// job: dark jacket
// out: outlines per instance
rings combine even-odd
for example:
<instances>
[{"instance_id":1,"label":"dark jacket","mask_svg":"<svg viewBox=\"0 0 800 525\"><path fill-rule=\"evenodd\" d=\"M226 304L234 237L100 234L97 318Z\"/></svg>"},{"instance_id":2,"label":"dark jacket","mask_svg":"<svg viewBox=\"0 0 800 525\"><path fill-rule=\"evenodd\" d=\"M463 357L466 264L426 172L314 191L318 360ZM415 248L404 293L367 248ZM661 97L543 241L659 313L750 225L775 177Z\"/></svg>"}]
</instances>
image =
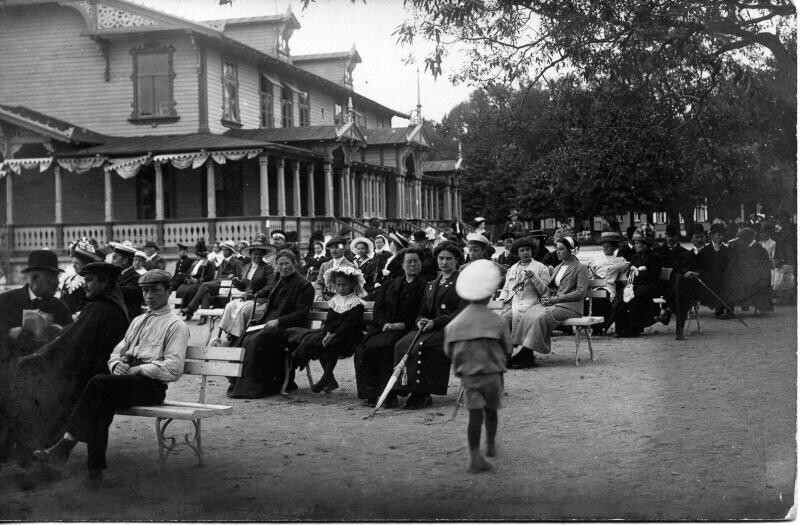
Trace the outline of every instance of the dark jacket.
<instances>
[{"instance_id":1,"label":"dark jacket","mask_svg":"<svg viewBox=\"0 0 800 525\"><path fill-rule=\"evenodd\" d=\"M160 269L163 270L166 268L166 260L157 254L151 259L145 261L143 265L146 270Z\"/></svg>"},{"instance_id":2,"label":"dark jacket","mask_svg":"<svg viewBox=\"0 0 800 525\"><path fill-rule=\"evenodd\" d=\"M436 258L434 257L431 249L426 248L423 249L424 253L422 260L422 267L420 275L423 280L428 281L437 278L438 272L438 264ZM399 259L398 264L401 270L403 261Z\"/></svg>"},{"instance_id":3,"label":"dark jacket","mask_svg":"<svg viewBox=\"0 0 800 525\"><path fill-rule=\"evenodd\" d=\"M425 289L424 298L420 305L417 316L417 320L424 317L433 320L434 328L437 330L442 328L460 312L469 302L460 299L455 289L455 284L458 277L457 271L442 285L439 278L428 282Z\"/></svg>"},{"instance_id":4,"label":"dark jacket","mask_svg":"<svg viewBox=\"0 0 800 525\"><path fill-rule=\"evenodd\" d=\"M634 283L635 296L641 298L652 298L660 296L660 285L659 283L661 271L663 265L661 257L652 250L642 254L638 253L633 256L631 260L631 267L646 267L645 271L640 272L635 276Z\"/></svg>"},{"instance_id":5,"label":"dark jacket","mask_svg":"<svg viewBox=\"0 0 800 525\"><path fill-rule=\"evenodd\" d=\"M214 279L216 268L214 264L206 258L203 258L192 262L189 270L186 275L186 280L188 284L194 284L193 279L196 279L196 283L208 282ZM202 267L194 277L192 277L192 271L195 267L195 265L202 265Z\"/></svg>"},{"instance_id":6,"label":"dark jacket","mask_svg":"<svg viewBox=\"0 0 800 525\"><path fill-rule=\"evenodd\" d=\"M72 323L72 318L68 307L60 300L56 298L43 299L36 305L30 300L29 287L26 283L25 287L0 294L0 343L8 336L9 329L22 325L23 310L39 309L43 312L53 314L54 318L53 322L64 327Z\"/></svg>"},{"instance_id":7,"label":"dark jacket","mask_svg":"<svg viewBox=\"0 0 800 525\"><path fill-rule=\"evenodd\" d=\"M314 298L314 287L300 275L296 272L285 278L279 277L268 296L264 315L261 320L254 324L261 324L277 318L279 328L298 327L307 325L308 317Z\"/></svg>"},{"instance_id":8,"label":"dark jacket","mask_svg":"<svg viewBox=\"0 0 800 525\"><path fill-rule=\"evenodd\" d=\"M234 256L233 256L228 260L223 260L217 270L214 280L229 279L233 277L241 278L243 274L243 266L241 261Z\"/></svg>"},{"instance_id":9,"label":"dark jacket","mask_svg":"<svg viewBox=\"0 0 800 525\"><path fill-rule=\"evenodd\" d=\"M252 267L252 263L248 263L243 269L242 275L241 279L234 280L233 284L239 290L243 291L247 294L251 294L260 297L267 297L271 288L275 281L276 273L273 267L268 264L261 264L256 270L251 279L246 278Z\"/></svg>"},{"instance_id":10,"label":"dark jacket","mask_svg":"<svg viewBox=\"0 0 800 525\"><path fill-rule=\"evenodd\" d=\"M673 247L670 247L665 243L652 249L654 253L661 257L663 266L669 268L676 268L680 266L681 260L685 255L688 250L679 244Z\"/></svg>"},{"instance_id":11,"label":"dark jacket","mask_svg":"<svg viewBox=\"0 0 800 525\"><path fill-rule=\"evenodd\" d=\"M171 283L172 290L176 290L180 285L185 283L195 259L184 254L176 263L175 271Z\"/></svg>"},{"instance_id":12,"label":"dark jacket","mask_svg":"<svg viewBox=\"0 0 800 525\"><path fill-rule=\"evenodd\" d=\"M118 283L120 289L122 293L123 299L128 311L128 315L131 320L142 313L143 298L141 290L138 284L138 280L140 276L133 267L128 267L122 273L119 278Z\"/></svg>"},{"instance_id":13,"label":"dark jacket","mask_svg":"<svg viewBox=\"0 0 800 525\"><path fill-rule=\"evenodd\" d=\"M381 331L385 324L403 322L408 330L413 329L416 314L419 310L425 292L426 282L419 276L411 282L407 282L405 276L401 276L378 288L376 293L371 330Z\"/></svg>"}]
</instances>

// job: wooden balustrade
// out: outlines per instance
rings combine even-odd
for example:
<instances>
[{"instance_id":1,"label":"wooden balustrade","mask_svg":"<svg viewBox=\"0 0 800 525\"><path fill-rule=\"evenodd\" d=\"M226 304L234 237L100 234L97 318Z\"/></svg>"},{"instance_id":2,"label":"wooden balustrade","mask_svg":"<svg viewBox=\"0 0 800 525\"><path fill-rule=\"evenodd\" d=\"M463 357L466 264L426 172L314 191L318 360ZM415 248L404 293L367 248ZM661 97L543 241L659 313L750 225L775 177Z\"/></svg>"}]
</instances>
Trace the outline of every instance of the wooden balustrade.
<instances>
[{"instance_id":1,"label":"wooden balustrade","mask_svg":"<svg viewBox=\"0 0 800 525\"><path fill-rule=\"evenodd\" d=\"M56 236L56 228L53 226L40 226L32 227L14 226L13 230L14 246L14 251L28 252L32 250L43 249L47 248L57 252L62 248L57 241Z\"/></svg>"},{"instance_id":2,"label":"wooden balustrade","mask_svg":"<svg viewBox=\"0 0 800 525\"><path fill-rule=\"evenodd\" d=\"M240 240L250 240L263 231L261 227L263 221L259 220L243 220L227 221L224 219L218 219L216 225L216 238L218 242L229 240L239 241Z\"/></svg>"},{"instance_id":3,"label":"wooden balustrade","mask_svg":"<svg viewBox=\"0 0 800 525\"><path fill-rule=\"evenodd\" d=\"M208 221L196 221L194 222L165 222L163 228L163 238L162 243L165 249L171 249L176 248L177 242L192 247L201 236L208 242L209 238L208 233Z\"/></svg>"},{"instance_id":4,"label":"wooden balustrade","mask_svg":"<svg viewBox=\"0 0 800 525\"><path fill-rule=\"evenodd\" d=\"M120 242L128 240L135 246L139 247L149 240L157 240L157 228L156 224L143 222L132 224L114 224L112 228L112 239Z\"/></svg>"},{"instance_id":5,"label":"wooden balustrade","mask_svg":"<svg viewBox=\"0 0 800 525\"><path fill-rule=\"evenodd\" d=\"M107 242L106 235L106 228L104 224L91 224L87 225L81 225L63 226L62 242L62 246L67 247L72 243L79 240L83 237L87 239L95 239L100 247L104 246Z\"/></svg>"}]
</instances>

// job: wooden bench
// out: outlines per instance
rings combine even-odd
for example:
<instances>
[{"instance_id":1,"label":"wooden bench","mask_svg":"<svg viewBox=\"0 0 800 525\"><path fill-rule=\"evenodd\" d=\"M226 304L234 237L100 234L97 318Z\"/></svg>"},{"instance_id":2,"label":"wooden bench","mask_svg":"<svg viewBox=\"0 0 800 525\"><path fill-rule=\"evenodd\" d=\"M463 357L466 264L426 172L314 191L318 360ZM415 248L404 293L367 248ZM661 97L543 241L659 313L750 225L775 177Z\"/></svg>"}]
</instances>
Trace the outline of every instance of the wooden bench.
<instances>
[{"instance_id":1,"label":"wooden bench","mask_svg":"<svg viewBox=\"0 0 800 525\"><path fill-rule=\"evenodd\" d=\"M201 434L201 421L209 417L232 414L233 407L224 405L205 404L207 377L212 376L241 377L243 368L244 348L232 347L218 347L188 346L186 352L184 375L197 375L202 376L198 403L166 400L160 405L127 407L116 412L120 415L156 418L155 424L160 460L163 466L169 454L178 446L188 446L197 455L199 464L203 465L203 452ZM187 432L181 442L174 436L165 436L167 428L173 420L187 420L193 422L194 432L192 438Z\"/></svg>"},{"instance_id":2,"label":"wooden bench","mask_svg":"<svg viewBox=\"0 0 800 525\"><path fill-rule=\"evenodd\" d=\"M601 316L592 316L592 303L594 299L602 298L606 298L606 292L603 287L608 283L603 279L590 279L588 287L587 296L585 300L588 301L588 314L584 316L567 319L559 326L569 326L575 328L575 366L579 365L578 356L582 331L586 337L591 361L595 360L592 344L592 325L603 323L606 319ZM502 301L491 301L488 306L497 313L501 314L503 310L503 305Z\"/></svg>"},{"instance_id":3,"label":"wooden bench","mask_svg":"<svg viewBox=\"0 0 800 525\"><path fill-rule=\"evenodd\" d=\"M219 291L215 297L212 306L216 307L206 309L202 308L198 309L195 313L201 317L206 317L208 326L208 332L207 345L213 338L213 331L216 324L222 317L224 313L224 307L232 300L241 298L245 293L235 287L234 288L232 279L225 279L220 281ZM223 305L220 307L215 305Z\"/></svg>"},{"instance_id":4,"label":"wooden bench","mask_svg":"<svg viewBox=\"0 0 800 525\"><path fill-rule=\"evenodd\" d=\"M701 333L701 329L699 315L699 301L692 301L690 305L689 318L694 317L697 327L696 333ZM660 274L659 279L660 283L669 287L669 282L673 269L668 267L663 267ZM665 297L661 296L653 299L654 303L659 305L660 310L664 312L667 301Z\"/></svg>"}]
</instances>

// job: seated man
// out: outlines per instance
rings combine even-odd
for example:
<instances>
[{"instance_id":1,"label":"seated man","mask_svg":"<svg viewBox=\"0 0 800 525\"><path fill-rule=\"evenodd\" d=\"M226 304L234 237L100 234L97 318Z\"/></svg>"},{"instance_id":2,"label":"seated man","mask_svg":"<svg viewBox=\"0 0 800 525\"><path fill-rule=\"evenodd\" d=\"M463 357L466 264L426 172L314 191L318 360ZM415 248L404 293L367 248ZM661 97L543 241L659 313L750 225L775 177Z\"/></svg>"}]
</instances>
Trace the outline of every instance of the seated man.
<instances>
[{"instance_id":1,"label":"seated man","mask_svg":"<svg viewBox=\"0 0 800 525\"><path fill-rule=\"evenodd\" d=\"M214 263L208 256L208 250L204 240L201 238L196 242L195 249L196 259L192 262L187 274L179 282L177 272L173 279L173 287L177 281L176 295L181 301L182 306L188 306L188 303L193 299L202 283L213 280L216 271L216 267Z\"/></svg>"},{"instance_id":2,"label":"seated man","mask_svg":"<svg viewBox=\"0 0 800 525\"><path fill-rule=\"evenodd\" d=\"M188 246L177 242L178 258L171 283L171 287L172 291L177 291L181 284L185 283L193 266L194 258L188 256Z\"/></svg>"},{"instance_id":3,"label":"seated man","mask_svg":"<svg viewBox=\"0 0 800 525\"><path fill-rule=\"evenodd\" d=\"M229 340L234 340L243 334L251 319L255 315L260 316L266 306L266 302L276 278L276 272L274 267L267 263L267 255L272 256L273 261L276 250L274 246L268 243L265 235L261 234L244 250L251 260L243 269L243 279L233 279L233 286L245 293L240 299L230 301L225 307L219 328L229 334Z\"/></svg>"},{"instance_id":4,"label":"seated man","mask_svg":"<svg viewBox=\"0 0 800 525\"><path fill-rule=\"evenodd\" d=\"M354 264L344 256L345 252L346 240L342 237L334 237L327 243L327 247L330 251L331 259L321 264L319 274L317 279L313 284L315 295L314 302L326 301L334 295L333 291L327 289L324 278L324 274L329 268L333 268L341 266L350 266L355 268Z\"/></svg>"},{"instance_id":5,"label":"seated man","mask_svg":"<svg viewBox=\"0 0 800 525\"><path fill-rule=\"evenodd\" d=\"M243 267L241 261L235 257L236 253L236 244L231 240L221 243L222 251L224 257L221 263L217 268L215 279L204 283L200 284L194 297L190 302L187 308L182 309L181 313L185 315L185 320L189 321L198 308L209 308L213 303L214 298L218 295L222 279L241 279L243 271ZM205 324L206 320L204 318L200 320L199 324Z\"/></svg>"},{"instance_id":6,"label":"seated man","mask_svg":"<svg viewBox=\"0 0 800 525\"><path fill-rule=\"evenodd\" d=\"M167 384L178 380L183 373L186 348L189 341L189 329L167 304L171 274L162 270L150 270L138 280L149 311L133 320L124 337L115 347L107 363L110 374L97 374L91 378L79 398L67 422L65 434L53 447L33 452L39 460L51 464L64 464L78 441L86 441L88 450L88 483L96 487L102 480L103 471L106 467L106 452L109 428L117 409L139 405L158 405L165 399Z\"/></svg>"},{"instance_id":7,"label":"seated man","mask_svg":"<svg viewBox=\"0 0 800 525\"><path fill-rule=\"evenodd\" d=\"M34 448L40 448L58 439L71 412L84 388L91 377L106 370L106 364L113 349L124 335L129 324L126 308L117 284L120 268L104 262L95 262L83 266L80 271L86 286L86 302L79 316L61 335L32 354L17 359L8 395L0 396L0 408L7 416L0 419L0 427L7 422L17 444L17 461L25 465ZM4 454L0 450L0 459Z\"/></svg>"},{"instance_id":8,"label":"seated man","mask_svg":"<svg viewBox=\"0 0 800 525\"><path fill-rule=\"evenodd\" d=\"M511 231L507 231L500 236L500 239L503 243L504 250L495 258L496 262L502 266L504 273L520 259L513 253L512 247L516 238L515 233Z\"/></svg>"},{"instance_id":9,"label":"seated man","mask_svg":"<svg viewBox=\"0 0 800 525\"><path fill-rule=\"evenodd\" d=\"M142 308L142 297L138 285L139 274L133 265L134 257L137 251L129 241L125 241L121 243L114 242L110 243L113 249L112 256L112 263L122 268L122 272L119 278L119 284L128 312L129 318L132 319L141 314Z\"/></svg>"},{"instance_id":10,"label":"seated man","mask_svg":"<svg viewBox=\"0 0 800 525\"><path fill-rule=\"evenodd\" d=\"M606 292L606 299L597 298L593 300L593 315L601 316L608 320L612 305L617 299L617 281L621 280L627 272L630 264L625 258L615 255L622 237L617 232L602 232L601 241L603 253L597 256L587 265L594 276L607 282L604 288ZM593 329L595 335L604 332L607 326L596 325Z\"/></svg>"}]
</instances>

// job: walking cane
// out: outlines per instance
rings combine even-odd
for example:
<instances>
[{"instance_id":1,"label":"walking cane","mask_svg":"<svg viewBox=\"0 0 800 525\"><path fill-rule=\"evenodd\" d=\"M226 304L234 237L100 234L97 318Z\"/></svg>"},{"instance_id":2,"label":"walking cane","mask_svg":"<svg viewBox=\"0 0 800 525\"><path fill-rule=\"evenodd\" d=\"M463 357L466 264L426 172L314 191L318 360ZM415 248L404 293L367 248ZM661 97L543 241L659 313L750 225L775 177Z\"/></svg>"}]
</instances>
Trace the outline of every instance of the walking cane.
<instances>
[{"instance_id":1,"label":"walking cane","mask_svg":"<svg viewBox=\"0 0 800 525\"><path fill-rule=\"evenodd\" d=\"M745 321L736 315L731 307L726 304L724 300L705 283L697 276L697 281L717 299L728 311L730 311L733 316L745 326L749 328Z\"/></svg>"},{"instance_id":2,"label":"walking cane","mask_svg":"<svg viewBox=\"0 0 800 525\"><path fill-rule=\"evenodd\" d=\"M407 350L400 361L396 366L373 411L369 418L371 420L379 409L383 404L396 383L400 375L405 368L409 356L421 334L424 327L419 328Z\"/></svg>"},{"instance_id":3,"label":"walking cane","mask_svg":"<svg viewBox=\"0 0 800 525\"><path fill-rule=\"evenodd\" d=\"M455 420L459 410L464 395L464 391L463 386L461 386L458 394L454 410L452 415L449 421L451 421Z\"/></svg>"}]
</instances>

